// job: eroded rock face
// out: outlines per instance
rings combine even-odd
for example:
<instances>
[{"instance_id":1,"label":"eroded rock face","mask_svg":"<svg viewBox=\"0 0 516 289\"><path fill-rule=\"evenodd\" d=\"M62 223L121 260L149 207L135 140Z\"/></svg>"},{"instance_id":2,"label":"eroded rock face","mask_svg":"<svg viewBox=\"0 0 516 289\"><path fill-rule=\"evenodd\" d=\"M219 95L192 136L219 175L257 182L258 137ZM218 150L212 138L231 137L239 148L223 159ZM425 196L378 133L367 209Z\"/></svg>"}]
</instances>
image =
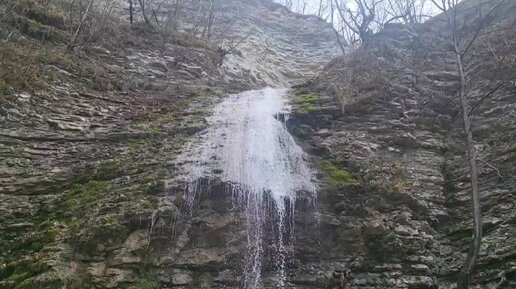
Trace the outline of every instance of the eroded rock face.
<instances>
[{"instance_id":1,"label":"eroded rock face","mask_svg":"<svg viewBox=\"0 0 516 289\"><path fill-rule=\"evenodd\" d=\"M210 106L219 100L228 81L234 90L270 84L287 85L318 71L323 62L336 52L332 34L321 20L299 16L273 6L260 6L257 1L244 1L251 13L241 18L242 26L257 30L218 71L216 52L197 47L173 45L160 52L136 45L122 51L93 46L88 62L101 63L100 76L91 81L79 77L83 72L54 64L42 66L44 72L56 74L48 90L12 93L1 99L0 121L0 216L0 288L186 288L239 288L242 277L241 258L245 243L244 215L232 206L227 184L214 178L202 185L191 211L185 210L184 183L175 178L182 161L177 159L189 137L205 128ZM456 107L449 101L458 88L452 58L442 52L446 39L425 26L417 30L395 25L376 36L368 50L358 51L356 57L334 60L320 76L293 91L294 113L288 126L319 170L319 196L316 210L308 197L298 192L293 246L287 248L286 276L287 288L404 288L409 289L452 288L452 277L463 260L471 230L468 180ZM515 200L514 87L507 84L478 106L474 131L483 160L489 163L481 166L485 235L478 269L473 281L477 288L514 288ZM513 29L497 35L495 53L481 44L474 46L479 63L471 64L471 93L476 100L492 89L491 79L514 80L514 63L496 60L500 57L514 58ZM277 281L270 267L275 257L266 245L263 278L264 288L276 288ZM118 87L113 94L91 86ZM145 31L129 41L145 41ZM227 1L228 8L238 2Z\"/></svg>"},{"instance_id":2,"label":"eroded rock face","mask_svg":"<svg viewBox=\"0 0 516 289\"><path fill-rule=\"evenodd\" d=\"M319 77L295 90L293 97L296 112L290 122L291 129L321 169L324 185L320 193L321 231L324 238L321 244L326 256L314 266L334 265L327 268L333 288L453 288L454 276L465 258L472 230L470 188L458 108L452 103L459 87L453 59L438 49L447 45L447 34L441 32L437 37L431 23L416 30L401 26L391 26L376 36L368 47L331 63ZM511 288L515 286L514 265L510 259L514 256L514 168L506 164L512 158L511 139L515 125L513 111L515 90L503 75L515 75L515 66L500 63L495 57L468 58L471 103L493 90L493 80L505 83L480 105L474 117L474 135L481 158L487 158L489 165L479 160L485 234L477 270L473 279L475 288ZM510 58L514 55L508 49L512 42L493 48ZM486 46L479 44L474 46L475 55L487 55ZM500 39L512 38L513 32L495 35ZM498 20L502 26L514 20L502 18ZM503 72L498 73L493 67L503 67ZM493 115L496 110L505 113Z\"/></svg>"},{"instance_id":3,"label":"eroded rock face","mask_svg":"<svg viewBox=\"0 0 516 289\"><path fill-rule=\"evenodd\" d=\"M223 65L224 73L229 82L245 78L250 82L251 87L278 86L287 87L301 82L317 73L327 61L341 53L330 25L318 17L292 13L281 6L267 5L267 1L249 0L251 1L228 1L222 9L228 13L228 17L235 17L239 20L234 24L238 27L239 35L236 41L240 41L236 53L229 54ZM247 11L239 14L238 11ZM238 15L231 14L236 12Z\"/></svg>"},{"instance_id":4,"label":"eroded rock face","mask_svg":"<svg viewBox=\"0 0 516 289\"><path fill-rule=\"evenodd\" d=\"M25 88L0 81L0 217L0 288L194 288L237 287L240 282L238 259L245 239L241 214L230 209L229 200L220 188L198 200L198 206L191 218L185 218L183 193L185 184L175 178L182 161L177 159L189 137L205 128L211 107L230 91L261 87L265 84L285 85L305 74L322 68L322 61L334 53L332 35L322 21L267 9L258 1L244 1L248 8L242 16L243 32L257 30L239 49L240 53L229 56L223 67L218 66L220 59L218 51L187 41L163 45L157 32L142 25L120 26L122 39L97 43L78 52L78 56L66 52L66 42L44 42L14 30L8 23L0 22L0 39L13 39L0 45L3 54L17 57L2 59L1 68L8 67L16 74L32 67L40 83L27 82ZM41 25L41 29L53 29L64 35L60 28ZM242 1L227 1L225 5L236 5ZM293 32L304 25L306 29L299 34ZM22 16L20 21L36 21ZM42 62L31 63L32 58Z\"/></svg>"}]
</instances>

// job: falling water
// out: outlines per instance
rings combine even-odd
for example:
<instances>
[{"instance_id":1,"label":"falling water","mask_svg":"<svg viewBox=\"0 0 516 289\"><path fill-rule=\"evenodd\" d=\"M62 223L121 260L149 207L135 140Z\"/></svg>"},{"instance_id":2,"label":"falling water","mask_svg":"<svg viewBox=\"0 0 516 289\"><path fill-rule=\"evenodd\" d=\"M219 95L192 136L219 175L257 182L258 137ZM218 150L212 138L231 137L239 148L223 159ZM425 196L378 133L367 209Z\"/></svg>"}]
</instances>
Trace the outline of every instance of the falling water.
<instances>
[{"instance_id":1,"label":"falling water","mask_svg":"<svg viewBox=\"0 0 516 289\"><path fill-rule=\"evenodd\" d=\"M201 139L199 149L192 154L197 155L196 167L190 170L191 180L186 198L191 204L197 193L197 181L214 169L221 171L220 179L230 185L234 205L243 210L246 219L247 251L243 259L244 277L242 287L248 289L261 288L262 263L264 256L264 238L271 238L275 252L274 265L278 288L284 288L287 251L286 247L292 240L293 223L296 192L303 191L308 192L315 196L316 187L312 182L312 174L302 150L295 142L286 129L284 122L288 117L289 109L286 98L286 90L267 88L229 96L214 108L213 114L208 120L208 127Z\"/></svg>"}]
</instances>

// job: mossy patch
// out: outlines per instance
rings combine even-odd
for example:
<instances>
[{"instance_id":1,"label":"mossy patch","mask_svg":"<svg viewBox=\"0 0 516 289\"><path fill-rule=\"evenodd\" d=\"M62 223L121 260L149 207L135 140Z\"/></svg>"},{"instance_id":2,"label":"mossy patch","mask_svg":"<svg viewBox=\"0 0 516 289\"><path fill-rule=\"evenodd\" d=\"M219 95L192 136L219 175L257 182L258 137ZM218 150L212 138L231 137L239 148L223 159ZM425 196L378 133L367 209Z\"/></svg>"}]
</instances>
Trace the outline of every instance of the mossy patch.
<instances>
[{"instance_id":1,"label":"mossy patch","mask_svg":"<svg viewBox=\"0 0 516 289\"><path fill-rule=\"evenodd\" d=\"M491 236L487 236L482 239L481 247L482 245L482 250L486 251L491 250L495 250L500 249L500 247L506 246L508 241L507 238L503 237Z\"/></svg>"},{"instance_id":2,"label":"mossy patch","mask_svg":"<svg viewBox=\"0 0 516 289\"><path fill-rule=\"evenodd\" d=\"M165 192L166 185L164 181L160 180L156 181L155 181L149 184L145 191L146 191L147 194L153 195L157 195Z\"/></svg>"},{"instance_id":3,"label":"mossy patch","mask_svg":"<svg viewBox=\"0 0 516 289\"><path fill-rule=\"evenodd\" d=\"M321 110L321 107L317 106L309 105L305 104L301 106L306 112L313 112Z\"/></svg>"},{"instance_id":4,"label":"mossy patch","mask_svg":"<svg viewBox=\"0 0 516 289\"><path fill-rule=\"evenodd\" d=\"M406 182L403 180L398 180L398 181L394 183L393 188L395 191L400 192L404 192L406 190L407 186Z\"/></svg>"},{"instance_id":5,"label":"mossy patch","mask_svg":"<svg viewBox=\"0 0 516 289\"><path fill-rule=\"evenodd\" d=\"M73 213L79 213L83 214L94 207L95 207L98 202L103 199L104 195L108 193L110 186L107 181L91 181L84 184L78 184L74 185L71 191L70 195L66 201L66 205L69 210Z\"/></svg>"},{"instance_id":6,"label":"mossy patch","mask_svg":"<svg viewBox=\"0 0 516 289\"><path fill-rule=\"evenodd\" d=\"M9 90L9 88L7 84L4 80L0 79L0 96L8 94Z\"/></svg>"},{"instance_id":7,"label":"mossy patch","mask_svg":"<svg viewBox=\"0 0 516 289\"><path fill-rule=\"evenodd\" d=\"M8 283L15 284L19 284L23 283L23 281L42 273L50 269L52 267L45 261L38 261L34 262L34 260L23 260L19 261L12 262L6 265L0 273L0 279L5 279Z\"/></svg>"},{"instance_id":8,"label":"mossy patch","mask_svg":"<svg viewBox=\"0 0 516 289\"><path fill-rule=\"evenodd\" d=\"M148 133L149 132L152 136L158 135L166 130L166 125L167 125L173 122L176 116L176 112L168 112L170 113L163 114L156 117L150 120Z\"/></svg>"},{"instance_id":9,"label":"mossy patch","mask_svg":"<svg viewBox=\"0 0 516 289\"><path fill-rule=\"evenodd\" d=\"M295 103L303 110L307 112L314 112L319 110L322 108L317 104L319 100L319 99L315 94L311 93L298 93L300 94L296 94L296 96Z\"/></svg>"},{"instance_id":10,"label":"mossy patch","mask_svg":"<svg viewBox=\"0 0 516 289\"><path fill-rule=\"evenodd\" d=\"M138 151L142 149L150 146L150 144L149 140L145 139L133 139L135 140L130 140L128 144L128 151L130 154L134 154Z\"/></svg>"},{"instance_id":11,"label":"mossy patch","mask_svg":"<svg viewBox=\"0 0 516 289\"><path fill-rule=\"evenodd\" d=\"M124 289L155 289L159 288L159 283L148 276L144 276L139 278L132 284L122 285L121 288Z\"/></svg>"},{"instance_id":12,"label":"mossy patch","mask_svg":"<svg viewBox=\"0 0 516 289\"><path fill-rule=\"evenodd\" d=\"M296 95L297 96L296 101L298 103L308 103L312 104L318 101L318 97L313 93L301 93Z\"/></svg>"},{"instance_id":13,"label":"mossy patch","mask_svg":"<svg viewBox=\"0 0 516 289\"><path fill-rule=\"evenodd\" d=\"M122 162L117 161L110 161L103 163L97 170L95 175L95 179L104 181L107 180L111 180L119 177L124 174Z\"/></svg>"},{"instance_id":14,"label":"mossy patch","mask_svg":"<svg viewBox=\"0 0 516 289\"><path fill-rule=\"evenodd\" d=\"M321 168L332 181L334 184L338 185L355 184L357 181L355 177L348 171L344 169L339 167L333 163L329 161L322 161L321 164Z\"/></svg>"}]
</instances>

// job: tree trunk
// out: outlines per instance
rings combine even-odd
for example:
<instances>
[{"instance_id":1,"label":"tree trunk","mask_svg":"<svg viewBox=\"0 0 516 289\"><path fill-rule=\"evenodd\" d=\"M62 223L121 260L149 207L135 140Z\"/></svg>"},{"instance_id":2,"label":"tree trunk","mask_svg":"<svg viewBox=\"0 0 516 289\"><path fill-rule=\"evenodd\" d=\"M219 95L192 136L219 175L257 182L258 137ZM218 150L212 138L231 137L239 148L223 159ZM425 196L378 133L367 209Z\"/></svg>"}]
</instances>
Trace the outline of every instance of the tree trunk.
<instances>
[{"instance_id":1,"label":"tree trunk","mask_svg":"<svg viewBox=\"0 0 516 289\"><path fill-rule=\"evenodd\" d=\"M462 56L456 36L456 31L454 31L454 53L455 53L460 80L460 102L463 120L464 131L466 138L467 155L469 160L470 178L472 189L473 215L474 221L474 225L471 242L468 254L464 263L458 275L457 284L457 289L467 289L469 285L470 281L480 250L482 235L482 216L478 183L478 177L477 156L471 129L471 122L469 116L469 108L467 96L467 86Z\"/></svg>"},{"instance_id":2,"label":"tree trunk","mask_svg":"<svg viewBox=\"0 0 516 289\"><path fill-rule=\"evenodd\" d=\"M145 11L146 7L145 0L139 0L139 3L142 11L142 15L144 19L145 23L150 25L150 21L148 17L147 18L146 9Z\"/></svg>"},{"instance_id":3,"label":"tree trunk","mask_svg":"<svg viewBox=\"0 0 516 289\"><path fill-rule=\"evenodd\" d=\"M180 4L180 0L176 0L174 5L173 20L173 31L178 31L180 26L181 9Z\"/></svg>"},{"instance_id":4,"label":"tree trunk","mask_svg":"<svg viewBox=\"0 0 516 289\"><path fill-rule=\"evenodd\" d=\"M208 40L211 40L212 35L214 16L214 1L216 0L212 0L211 3L209 17L207 35Z\"/></svg>"},{"instance_id":5,"label":"tree trunk","mask_svg":"<svg viewBox=\"0 0 516 289\"><path fill-rule=\"evenodd\" d=\"M346 52L344 43L342 41L341 36L338 30L335 28L334 17L335 8L333 0L331 0L330 5L330 22L340 48L341 48L343 54L347 53Z\"/></svg>"},{"instance_id":6,"label":"tree trunk","mask_svg":"<svg viewBox=\"0 0 516 289\"><path fill-rule=\"evenodd\" d=\"M130 20L130 24L133 24L133 13L134 11L133 4L132 0L130 0L129 3L130 7L129 5Z\"/></svg>"},{"instance_id":7,"label":"tree trunk","mask_svg":"<svg viewBox=\"0 0 516 289\"><path fill-rule=\"evenodd\" d=\"M70 51L76 46L77 39L82 29L83 25L86 20L90 9L94 0L90 0L88 3L88 4L81 20L78 27L77 28L68 45L67 50Z\"/></svg>"}]
</instances>

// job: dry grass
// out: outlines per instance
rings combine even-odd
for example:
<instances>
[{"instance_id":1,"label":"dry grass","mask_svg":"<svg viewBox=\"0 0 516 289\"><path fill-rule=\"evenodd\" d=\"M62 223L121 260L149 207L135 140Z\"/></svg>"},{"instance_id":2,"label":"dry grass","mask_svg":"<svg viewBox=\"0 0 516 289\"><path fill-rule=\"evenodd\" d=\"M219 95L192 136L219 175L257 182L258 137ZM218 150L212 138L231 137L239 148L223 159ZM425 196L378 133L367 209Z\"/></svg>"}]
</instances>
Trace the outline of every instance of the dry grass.
<instances>
[{"instance_id":1,"label":"dry grass","mask_svg":"<svg viewBox=\"0 0 516 289\"><path fill-rule=\"evenodd\" d=\"M44 65L53 65L65 70L71 70L76 67L75 62L71 56L65 53L54 50L50 50L45 47L30 43L19 43L7 42L5 43L0 43L0 77L5 85L17 90L34 90L44 88L46 83L52 79L52 75L47 72L43 69Z\"/></svg>"}]
</instances>

